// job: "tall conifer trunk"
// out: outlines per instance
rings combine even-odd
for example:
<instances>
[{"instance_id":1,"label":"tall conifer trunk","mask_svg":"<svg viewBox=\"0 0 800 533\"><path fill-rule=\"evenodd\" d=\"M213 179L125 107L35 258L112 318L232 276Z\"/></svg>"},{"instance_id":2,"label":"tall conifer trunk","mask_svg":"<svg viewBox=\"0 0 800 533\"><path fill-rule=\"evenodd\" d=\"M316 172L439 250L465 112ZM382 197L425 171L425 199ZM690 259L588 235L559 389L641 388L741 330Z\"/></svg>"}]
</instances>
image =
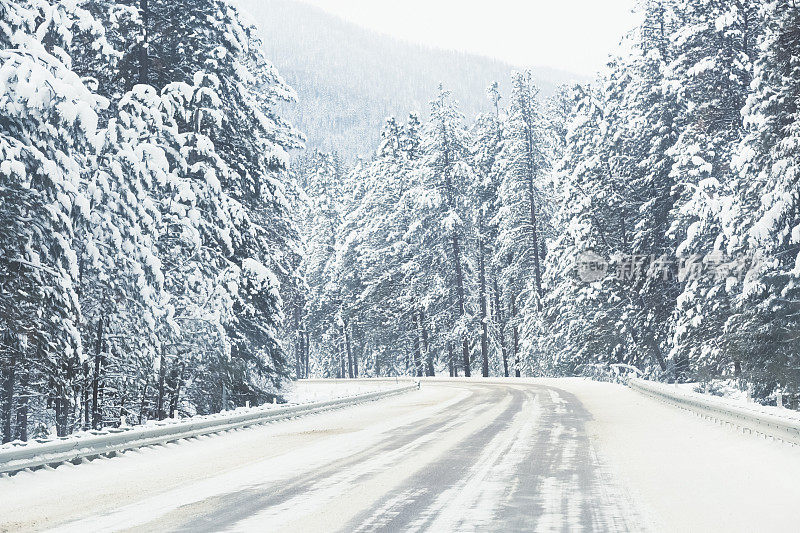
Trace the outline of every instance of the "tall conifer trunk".
<instances>
[{"instance_id":1,"label":"tall conifer trunk","mask_svg":"<svg viewBox=\"0 0 800 533\"><path fill-rule=\"evenodd\" d=\"M537 213L535 193L536 164L534 160L534 149L535 143L532 105L530 101L530 95L526 94L523 99L524 105L523 115L525 123L525 128L527 159L526 164L528 191L528 198L530 206L530 220L531 242L534 264L534 277L537 294L537 309L541 312L543 294L542 290L540 257L537 221Z\"/></svg>"},{"instance_id":2,"label":"tall conifer trunk","mask_svg":"<svg viewBox=\"0 0 800 533\"><path fill-rule=\"evenodd\" d=\"M28 426L29 404L29 397L30 393L29 386L29 375L28 370L24 365L20 368L19 375L19 386L18 401L16 417L16 438L24 442L28 440Z\"/></svg>"},{"instance_id":3,"label":"tall conifer trunk","mask_svg":"<svg viewBox=\"0 0 800 533\"><path fill-rule=\"evenodd\" d=\"M342 330L344 338L346 351L347 363L347 374L348 378L352 379L354 378L353 367L353 357L351 343L350 339L349 330L347 323L345 322L342 326Z\"/></svg>"},{"instance_id":4,"label":"tall conifer trunk","mask_svg":"<svg viewBox=\"0 0 800 533\"><path fill-rule=\"evenodd\" d=\"M95 429L100 429L102 422L102 399L100 395L103 366L104 327L103 317L100 317L97 323L97 333L95 343L95 350L94 371L92 385L92 427Z\"/></svg>"},{"instance_id":5,"label":"tall conifer trunk","mask_svg":"<svg viewBox=\"0 0 800 533\"><path fill-rule=\"evenodd\" d=\"M413 364L414 370L413 374L418 377L422 376L422 364L421 349L420 330L417 313L415 311L412 315L412 325L413 347Z\"/></svg>"},{"instance_id":6,"label":"tall conifer trunk","mask_svg":"<svg viewBox=\"0 0 800 533\"><path fill-rule=\"evenodd\" d=\"M509 371L507 349L505 342L505 324L503 320L503 314L501 305L499 288L496 276L493 276L493 290L495 314L498 325L499 343L500 343L505 377L509 377Z\"/></svg>"},{"instance_id":7,"label":"tall conifer trunk","mask_svg":"<svg viewBox=\"0 0 800 533\"><path fill-rule=\"evenodd\" d=\"M518 328L516 320L517 312L516 299L516 295L512 293L511 298L511 309L512 331L513 354L514 358L515 377L521 377L519 351L519 339Z\"/></svg>"},{"instance_id":8,"label":"tall conifer trunk","mask_svg":"<svg viewBox=\"0 0 800 533\"><path fill-rule=\"evenodd\" d=\"M2 377L2 401L0 404L0 413L2 413L2 442L4 443L12 441L12 414L14 403L16 359L16 351L11 344L11 335L6 335L8 342L9 355L6 359L6 363L3 365L1 377Z\"/></svg>"},{"instance_id":9,"label":"tall conifer trunk","mask_svg":"<svg viewBox=\"0 0 800 533\"><path fill-rule=\"evenodd\" d=\"M156 412L158 420L162 420L167 417L164 408L165 390L166 368L167 364L166 357L166 346L162 344L159 368L157 397ZM223 382L223 404L222 408L224 411L227 407L227 393Z\"/></svg>"},{"instance_id":10,"label":"tall conifer trunk","mask_svg":"<svg viewBox=\"0 0 800 533\"><path fill-rule=\"evenodd\" d=\"M483 219L481 215L479 242L479 274L480 294L481 332L482 377L489 377L488 340L488 325L487 302L487 294L485 264L485 249L483 239Z\"/></svg>"},{"instance_id":11,"label":"tall conifer trunk","mask_svg":"<svg viewBox=\"0 0 800 533\"><path fill-rule=\"evenodd\" d=\"M149 0L140 0L140 14L142 21L143 32L142 39L139 48L139 75L138 84L149 85L149 81L150 75L149 71L150 67L149 52L149 27L150 19Z\"/></svg>"},{"instance_id":12,"label":"tall conifer trunk","mask_svg":"<svg viewBox=\"0 0 800 533\"><path fill-rule=\"evenodd\" d=\"M433 355L429 348L428 336L428 332L425 320L425 312L420 309L420 325L423 345L423 349L425 357L425 372L426 376L433 377L435 374Z\"/></svg>"}]
</instances>

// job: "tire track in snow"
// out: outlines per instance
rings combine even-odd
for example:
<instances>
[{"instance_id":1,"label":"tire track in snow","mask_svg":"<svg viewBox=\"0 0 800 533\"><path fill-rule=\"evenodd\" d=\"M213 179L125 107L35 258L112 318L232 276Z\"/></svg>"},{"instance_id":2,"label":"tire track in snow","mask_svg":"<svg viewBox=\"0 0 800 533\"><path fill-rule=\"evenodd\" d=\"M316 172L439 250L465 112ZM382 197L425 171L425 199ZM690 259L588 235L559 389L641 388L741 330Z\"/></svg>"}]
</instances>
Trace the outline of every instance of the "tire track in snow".
<instances>
[{"instance_id":1,"label":"tire track in snow","mask_svg":"<svg viewBox=\"0 0 800 533\"><path fill-rule=\"evenodd\" d=\"M140 530L145 531L179 530L187 523L209 515L217 515L219 522L227 510L211 504L233 496L227 512L232 513L253 495L249 490L258 487L269 494L290 490L296 480L315 479L320 471L335 461L344 461L368 447L391 441L395 432L402 431L404 427L412 427L422 432L429 428L419 426L420 421L434 420L451 409L464 404L481 406L473 390L461 386L453 397L441 403L430 405L396 418L390 418L383 422L352 433L318 438L292 452L272 457L245 467L232 470L195 483L129 504L107 514L65 523L51 531L64 532ZM199 530L217 530L209 524L198 523ZM314 422L314 417L304 418L304 425ZM325 416L315 415L321 420L328 420ZM237 521L232 519L227 526Z\"/></svg>"},{"instance_id":2,"label":"tire track in snow","mask_svg":"<svg viewBox=\"0 0 800 533\"><path fill-rule=\"evenodd\" d=\"M505 386L513 392L515 408L448 452L447 456L389 494L368 513L363 513L342 531L368 531L376 522L386 531L480 531L491 530L514 531L642 531L625 493L600 463L583 427L589 417L577 400L547 386ZM391 516L382 516L387 505L391 508Z\"/></svg>"},{"instance_id":3,"label":"tire track in snow","mask_svg":"<svg viewBox=\"0 0 800 533\"><path fill-rule=\"evenodd\" d=\"M539 414L536 396L529 391L525 391L526 395L519 410L507 428L498 433L486 446L467 476L455 486L440 494L435 503L416 521L410 525L409 531L458 531L487 530L497 523L496 516L501 503L515 487L514 478L518 464L525 460L529 452L531 440Z\"/></svg>"},{"instance_id":4,"label":"tire track in snow","mask_svg":"<svg viewBox=\"0 0 800 533\"><path fill-rule=\"evenodd\" d=\"M251 532L268 523L272 532L285 528L294 531L301 529L295 526L288 527L296 517L310 514L327 505L341 494L343 487L350 487L369 483L371 478L390 469L408 476L413 470L412 463L423 464L423 456L433 444L446 438L460 427L466 427L463 418L443 422L437 421L422 427L407 427L400 430L401 438L388 441L378 449L370 449L348 459L346 464L333 464L321 472L316 472L311 481L302 487L295 487L284 496L291 496L279 502L261 501L257 504L262 510L248 516L244 515L237 523L224 529L231 532ZM476 421L475 430L479 428L481 423L513 409L510 401L492 401L487 404L482 401L474 405L461 407L466 416ZM198 531L193 525L189 525L184 531ZM395 478L398 483L403 479L397 474ZM409 465L401 470L400 465Z\"/></svg>"},{"instance_id":5,"label":"tire track in snow","mask_svg":"<svg viewBox=\"0 0 800 533\"><path fill-rule=\"evenodd\" d=\"M508 477L502 470L512 473L514 468L513 463L524 459L525 454L520 452L527 441L524 430L532 431L532 393L526 390L508 387L495 387L488 385L485 390L497 389L506 391L511 397L510 407L475 434L456 443L440 460L426 468L384 499L392 499L396 494L415 488L424 490L416 498L407 500L402 509L395 511L395 516L385 524L385 530L396 531L411 531L425 529L444 509L452 507L452 499L460 499L460 509L472 510L472 520L485 523L487 514L491 517L491 510L502 496ZM380 504L375 508L360 515L342 530L351 531L366 530L363 526L373 521L380 512ZM453 530L449 527L442 529L429 528L433 531Z\"/></svg>"},{"instance_id":6,"label":"tire track in snow","mask_svg":"<svg viewBox=\"0 0 800 533\"><path fill-rule=\"evenodd\" d=\"M574 397L548 385L456 382L430 385L453 390L444 402L423 404L419 410L365 425L359 430L335 435L337 424L329 428L333 435L319 435L298 448L230 472L132 504L101 518L68 524L71 531L134 529L144 531L279 531L463 531L486 530L519 531L610 531L641 530L626 503L625 495L599 461L583 427L590 417Z\"/></svg>"},{"instance_id":7,"label":"tire track in snow","mask_svg":"<svg viewBox=\"0 0 800 533\"><path fill-rule=\"evenodd\" d=\"M631 506L625 504L624 493L599 462L585 431L585 423L591 417L574 397L552 388L541 387L541 402L542 412L540 428L544 431L537 434L532 449L532 457L520 474L520 485L527 489L517 491L504 508L502 513L509 518L503 528L516 531L556 532L595 531L642 531Z\"/></svg>"}]
</instances>

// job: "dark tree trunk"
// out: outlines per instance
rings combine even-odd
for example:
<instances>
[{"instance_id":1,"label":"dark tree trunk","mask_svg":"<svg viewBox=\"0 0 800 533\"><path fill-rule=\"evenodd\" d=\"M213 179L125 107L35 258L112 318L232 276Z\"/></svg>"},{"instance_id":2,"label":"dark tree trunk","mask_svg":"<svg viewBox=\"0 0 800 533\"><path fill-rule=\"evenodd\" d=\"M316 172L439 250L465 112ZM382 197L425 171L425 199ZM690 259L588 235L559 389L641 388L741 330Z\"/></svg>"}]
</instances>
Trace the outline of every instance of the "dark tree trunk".
<instances>
[{"instance_id":1,"label":"dark tree trunk","mask_svg":"<svg viewBox=\"0 0 800 533\"><path fill-rule=\"evenodd\" d=\"M464 367L464 373L465 377L471 377L470 360L470 353L469 342L466 336L462 339L462 355Z\"/></svg>"},{"instance_id":2,"label":"dark tree trunk","mask_svg":"<svg viewBox=\"0 0 800 533\"><path fill-rule=\"evenodd\" d=\"M148 51L149 41L149 32L150 14L148 0L140 0L140 15L142 20L143 32L142 41L139 47L139 84L150 85L150 76L149 69L150 63Z\"/></svg>"},{"instance_id":3,"label":"dark tree trunk","mask_svg":"<svg viewBox=\"0 0 800 533\"><path fill-rule=\"evenodd\" d=\"M353 357L348 324L345 322L342 327L342 331L344 338L346 351L347 363L347 374L348 378L353 379L354 375Z\"/></svg>"},{"instance_id":4,"label":"dark tree trunk","mask_svg":"<svg viewBox=\"0 0 800 533\"><path fill-rule=\"evenodd\" d=\"M487 291L485 269L485 259L484 257L485 251L482 233L479 237L479 269L480 301L481 323L482 327L481 334L482 377L489 377L488 339L488 325L487 302ZM481 216L481 233L483 224Z\"/></svg>"},{"instance_id":5,"label":"dark tree trunk","mask_svg":"<svg viewBox=\"0 0 800 533\"><path fill-rule=\"evenodd\" d=\"M102 428L104 423L103 410L105 403L105 380L103 376L101 376L98 383L98 407L97 411L98 415L98 427ZM105 354L108 353L108 346L106 345L102 356L101 357L101 370L104 374L107 361Z\"/></svg>"},{"instance_id":6,"label":"dark tree trunk","mask_svg":"<svg viewBox=\"0 0 800 533\"><path fill-rule=\"evenodd\" d=\"M56 428L57 436L63 437L68 435L68 421L69 403L64 392L65 391L59 391L57 396L54 401L56 424Z\"/></svg>"},{"instance_id":7,"label":"dark tree trunk","mask_svg":"<svg viewBox=\"0 0 800 533\"><path fill-rule=\"evenodd\" d=\"M305 341L304 345L305 351L305 366L304 377L308 378L310 371L310 334L307 328L305 330Z\"/></svg>"},{"instance_id":8,"label":"dark tree trunk","mask_svg":"<svg viewBox=\"0 0 800 533\"><path fill-rule=\"evenodd\" d=\"M300 328L298 331L299 342L298 349L299 367L298 372L298 379L302 379L307 377L306 353L305 340L305 333Z\"/></svg>"},{"instance_id":9,"label":"dark tree trunk","mask_svg":"<svg viewBox=\"0 0 800 533\"><path fill-rule=\"evenodd\" d=\"M505 342L505 325L503 321L503 317L502 308L500 304L500 296L499 289L496 277L493 277L494 306L499 333L499 341L501 348L504 372L504 377L509 377L508 357Z\"/></svg>"},{"instance_id":10,"label":"dark tree trunk","mask_svg":"<svg viewBox=\"0 0 800 533\"><path fill-rule=\"evenodd\" d=\"M455 365L455 358L453 349L452 345L448 340L447 344L448 358L448 362L450 377L457 377L457 373Z\"/></svg>"},{"instance_id":11,"label":"dark tree trunk","mask_svg":"<svg viewBox=\"0 0 800 533\"><path fill-rule=\"evenodd\" d=\"M88 431L91 427L91 406L89 394L90 389L91 377L89 363L87 359L83 364L82 406L83 410L83 429Z\"/></svg>"},{"instance_id":12,"label":"dark tree trunk","mask_svg":"<svg viewBox=\"0 0 800 533\"><path fill-rule=\"evenodd\" d=\"M97 326L97 333L95 347L95 351L94 372L92 384L92 427L95 429L100 429L102 422L102 409L100 391L101 374L103 370L102 365L103 361L104 325L102 316L98 321Z\"/></svg>"},{"instance_id":13,"label":"dark tree trunk","mask_svg":"<svg viewBox=\"0 0 800 533\"><path fill-rule=\"evenodd\" d=\"M415 311L412 315L412 324L413 346L413 366L414 370L413 374L419 378L423 375L422 365L420 333L420 328L418 320L418 316Z\"/></svg>"},{"instance_id":14,"label":"dark tree trunk","mask_svg":"<svg viewBox=\"0 0 800 533\"><path fill-rule=\"evenodd\" d=\"M60 365L58 376L52 388L55 394L54 403L57 434L60 438L68 435L70 431L69 416L70 418L70 390L69 385L75 377L75 368L77 365L77 358L69 358Z\"/></svg>"},{"instance_id":15,"label":"dark tree trunk","mask_svg":"<svg viewBox=\"0 0 800 533\"><path fill-rule=\"evenodd\" d=\"M147 380L145 382L142 394L140 407L139 414L139 424L144 424L145 420L145 410L147 405L148 389L149 384Z\"/></svg>"},{"instance_id":16,"label":"dark tree trunk","mask_svg":"<svg viewBox=\"0 0 800 533\"><path fill-rule=\"evenodd\" d=\"M16 429L17 439L24 442L28 440L28 424L29 402L29 375L27 369L22 367L19 374L19 387L17 412L16 421Z\"/></svg>"},{"instance_id":17,"label":"dark tree trunk","mask_svg":"<svg viewBox=\"0 0 800 533\"><path fill-rule=\"evenodd\" d=\"M515 377L521 377L519 353L519 342L518 327L516 321L517 310L516 305L516 295L512 293L511 298L511 315L513 323L512 332L513 351L514 359Z\"/></svg>"},{"instance_id":18,"label":"dark tree trunk","mask_svg":"<svg viewBox=\"0 0 800 533\"><path fill-rule=\"evenodd\" d=\"M10 346L10 342L8 343L9 351L9 355L2 369L2 402L0 405L0 411L2 414L2 442L5 443L12 441L12 415L14 404L16 361L16 350Z\"/></svg>"},{"instance_id":19,"label":"dark tree trunk","mask_svg":"<svg viewBox=\"0 0 800 533\"><path fill-rule=\"evenodd\" d=\"M344 379L347 375L347 360L346 347L344 346L344 342L342 339L341 343L339 353L340 351L339 357L340 361L339 362L339 378Z\"/></svg>"},{"instance_id":20,"label":"dark tree trunk","mask_svg":"<svg viewBox=\"0 0 800 533\"><path fill-rule=\"evenodd\" d=\"M460 244L458 236L454 234L452 238L452 242L454 261L456 276L456 288L458 303L459 316L463 319L466 315L464 280L463 272L460 258L461 254ZM470 364L469 343L466 335L462 341L462 354L464 370L464 374L467 378L471 376Z\"/></svg>"},{"instance_id":21,"label":"dark tree trunk","mask_svg":"<svg viewBox=\"0 0 800 533\"><path fill-rule=\"evenodd\" d=\"M179 405L179 399L182 386L184 378L184 374L186 366L185 361L182 361L175 379L175 383L174 392L171 399L170 405L169 418L174 418L176 412Z\"/></svg>"},{"instance_id":22,"label":"dark tree trunk","mask_svg":"<svg viewBox=\"0 0 800 533\"><path fill-rule=\"evenodd\" d=\"M129 391L124 381L121 390L119 394L119 425L121 427L123 418L127 424L129 418L128 416L130 412L127 405L129 398Z\"/></svg>"},{"instance_id":23,"label":"dark tree trunk","mask_svg":"<svg viewBox=\"0 0 800 533\"><path fill-rule=\"evenodd\" d=\"M303 362L301 363L302 369L302 374L304 378L308 378L308 352L309 348L308 343L306 332L306 327L305 323L301 320L301 331L302 353L301 357Z\"/></svg>"},{"instance_id":24,"label":"dark tree trunk","mask_svg":"<svg viewBox=\"0 0 800 533\"><path fill-rule=\"evenodd\" d=\"M356 323L351 326L351 341L353 345L352 351L353 353L353 361L354 377L359 378L359 358L363 351L363 345L361 339L361 333Z\"/></svg>"},{"instance_id":25,"label":"dark tree trunk","mask_svg":"<svg viewBox=\"0 0 800 533\"><path fill-rule=\"evenodd\" d=\"M157 389L156 413L158 420L163 420L167 417L164 409L165 387L167 365L166 354L166 348L163 344L162 347L160 357L159 371ZM223 398L223 411L226 407L226 398ZM225 396L224 383L223 384L223 397Z\"/></svg>"},{"instance_id":26,"label":"dark tree trunk","mask_svg":"<svg viewBox=\"0 0 800 533\"><path fill-rule=\"evenodd\" d=\"M422 336L423 348L425 356L426 366L426 376L433 377L435 374L433 355L429 347L427 326L425 320L425 315L424 311L420 311L420 323Z\"/></svg>"},{"instance_id":27,"label":"dark tree trunk","mask_svg":"<svg viewBox=\"0 0 800 533\"><path fill-rule=\"evenodd\" d=\"M302 333L300 329L300 309L295 305L294 314L295 338L295 367L296 379L302 379L302 343L303 345Z\"/></svg>"}]
</instances>

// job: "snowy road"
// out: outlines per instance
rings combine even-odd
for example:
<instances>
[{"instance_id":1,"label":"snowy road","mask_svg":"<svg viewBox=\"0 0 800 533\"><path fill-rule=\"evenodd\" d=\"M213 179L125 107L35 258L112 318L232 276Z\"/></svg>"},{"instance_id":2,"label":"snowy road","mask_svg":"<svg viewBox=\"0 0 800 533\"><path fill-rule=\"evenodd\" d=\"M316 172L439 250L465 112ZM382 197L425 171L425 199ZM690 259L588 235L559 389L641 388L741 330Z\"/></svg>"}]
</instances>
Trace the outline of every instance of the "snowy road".
<instances>
[{"instance_id":1,"label":"snowy road","mask_svg":"<svg viewBox=\"0 0 800 533\"><path fill-rule=\"evenodd\" d=\"M800 463L798 449L738 435L615 385L569 380L554 380L525 383L489 384L476 382L424 383L420 391L338 411L127 454L117 458L0 479L0 530L114 531L532 531L749 530L759 523L777 531L800 518L791 504ZM717 486L712 498L692 487ZM758 485L771 487L766 500ZM745 473L732 472L732 459ZM763 515L748 522L754 511ZM753 486L736 483L748 479Z\"/></svg>"},{"instance_id":2,"label":"snowy road","mask_svg":"<svg viewBox=\"0 0 800 533\"><path fill-rule=\"evenodd\" d=\"M363 446L344 457L336 457L319 468L278 482L269 481L210 498L188 509L166 516L151 525L183 531L253 531L266 524L293 531L325 530L360 531L452 531L490 529L501 524L503 530L550 530L552 525L581 526L588 530L624 529L626 509L617 507L600 475L583 428L587 415L575 400L553 389L526 386L436 385L456 399L446 410L431 410L425 418L387 428L375 440L365 439ZM392 412L375 405L378 417L390 419ZM342 430L335 426L324 429L329 432ZM425 409L435 406L426 402Z\"/></svg>"}]
</instances>

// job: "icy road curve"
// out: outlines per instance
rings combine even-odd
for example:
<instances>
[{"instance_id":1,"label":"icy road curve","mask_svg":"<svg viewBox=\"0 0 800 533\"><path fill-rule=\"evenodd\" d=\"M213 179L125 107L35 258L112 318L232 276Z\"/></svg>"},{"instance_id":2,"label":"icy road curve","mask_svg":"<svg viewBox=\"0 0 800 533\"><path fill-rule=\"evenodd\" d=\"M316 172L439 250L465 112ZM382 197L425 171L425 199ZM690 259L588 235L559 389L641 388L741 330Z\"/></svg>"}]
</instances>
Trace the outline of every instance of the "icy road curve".
<instances>
[{"instance_id":1,"label":"icy road curve","mask_svg":"<svg viewBox=\"0 0 800 533\"><path fill-rule=\"evenodd\" d=\"M115 531L605 531L715 531L792 530L800 518L796 503L800 464L800 449L738 434L618 386L570 379L496 384L474 381L424 382L420 391L337 411L125 454L120 457L0 479L0 530Z\"/></svg>"}]
</instances>

